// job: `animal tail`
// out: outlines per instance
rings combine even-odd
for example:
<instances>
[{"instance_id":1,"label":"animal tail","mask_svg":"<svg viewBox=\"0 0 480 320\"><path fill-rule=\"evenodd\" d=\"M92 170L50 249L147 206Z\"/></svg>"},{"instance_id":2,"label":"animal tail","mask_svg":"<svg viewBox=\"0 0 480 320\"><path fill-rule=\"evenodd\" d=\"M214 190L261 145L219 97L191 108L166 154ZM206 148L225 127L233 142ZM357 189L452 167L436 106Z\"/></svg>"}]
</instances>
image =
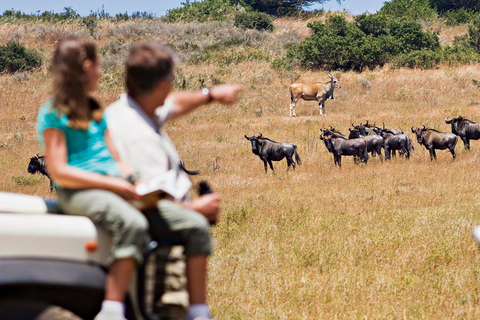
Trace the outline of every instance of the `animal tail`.
<instances>
[{"instance_id":1,"label":"animal tail","mask_svg":"<svg viewBox=\"0 0 480 320\"><path fill-rule=\"evenodd\" d=\"M294 151L295 159L298 165L301 165L301 159L297 152L297 147L298 146L294 145Z\"/></svg>"}]
</instances>

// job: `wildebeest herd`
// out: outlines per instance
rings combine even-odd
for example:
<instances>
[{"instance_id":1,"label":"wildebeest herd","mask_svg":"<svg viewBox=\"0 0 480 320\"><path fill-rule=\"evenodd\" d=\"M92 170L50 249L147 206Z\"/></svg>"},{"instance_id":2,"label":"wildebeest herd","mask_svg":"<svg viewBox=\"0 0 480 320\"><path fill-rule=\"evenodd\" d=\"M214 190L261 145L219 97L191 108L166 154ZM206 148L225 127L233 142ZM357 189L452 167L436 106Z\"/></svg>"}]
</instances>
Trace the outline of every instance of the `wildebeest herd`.
<instances>
[{"instance_id":1,"label":"wildebeest herd","mask_svg":"<svg viewBox=\"0 0 480 320\"><path fill-rule=\"evenodd\" d=\"M381 160L390 160L398 151L399 155L408 159L414 147L410 138L401 129L393 128L386 128L384 122L381 128L367 121L356 125L352 123L348 137L331 127L321 129L320 139L324 142L326 148L333 156L335 165L341 166L342 156L353 156L355 161L367 163L369 158L369 153L373 156L379 156ZM480 140L480 124L460 116L452 119L446 118L444 123L451 124L452 133L446 133L424 126L418 127L412 126L411 131L415 134L417 142L429 151L431 161L436 160L436 150L449 150L454 160L456 158L455 147L459 137L464 143L465 149L470 150L470 140ZM296 145L286 142L276 142L265 137L260 132L259 136L244 137L251 142L253 153L258 156L264 163L265 172L267 172L267 162L273 172L272 161L279 161L286 157L288 169L292 166L295 170L295 162L301 164ZM381 154L384 149L384 155Z\"/></svg>"},{"instance_id":2,"label":"wildebeest herd","mask_svg":"<svg viewBox=\"0 0 480 320\"><path fill-rule=\"evenodd\" d=\"M335 165L341 166L342 156L353 156L355 162L368 163L369 153L374 157L379 156L381 160L390 160L398 151L399 155L408 159L414 147L411 140L401 129L381 127L371 124L367 121L350 127L348 136L342 134L331 127L321 129L320 138L324 143L328 152L332 153ZM465 149L470 150L470 140L480 140L480 124L460 116L453 119L445 118L445 123L450 124L452 133L444 133L424 125L420 127L412 126L411 130L416 136L417 142L428 150L432 161L436 158L436 150L443 150L448 149L455 160L455 147L459 136L464 143ZM265 137L261 134L249 137L245 133L245 138L251 142L252 152L263 161L265 172L267 172L267 163L274 172L272 161L279 161L286 158L288 171L292 166L295 171L296 164L301 165L301 159L297 152L297 145L287 142L277 142ZM313 84L294 83L289 87L290 99L290 116L296 116L295 111L296 104L299 99L317 101L320 113L326 116L325 101L334 98L333 93L335 88L341 88L337 78L331 74L327 73L330 80L325 83L318 82ZM49 176L45 163L45 158L37 154L29 160L28 172L32 174L39 172L50 179L50 189L53 190L53 183ZM180 167L191 176L200 172L187 170L181 160Z\"/></svg>"}]
</instances>

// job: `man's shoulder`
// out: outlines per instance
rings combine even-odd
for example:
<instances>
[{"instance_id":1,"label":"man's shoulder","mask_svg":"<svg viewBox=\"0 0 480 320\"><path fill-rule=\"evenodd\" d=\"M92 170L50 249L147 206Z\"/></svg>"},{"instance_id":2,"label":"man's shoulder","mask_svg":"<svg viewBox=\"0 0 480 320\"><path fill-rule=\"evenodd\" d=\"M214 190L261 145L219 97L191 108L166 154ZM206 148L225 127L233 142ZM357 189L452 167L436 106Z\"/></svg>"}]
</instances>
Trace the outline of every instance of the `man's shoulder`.
<instances>
[{"instance_id":1,"label":"man's shoulder","mask_svg":"<svg viewBox=\"0 0 480 320\"><path fill-rule=\"evenodd\" d=\"M132 114L136 114L134 109L129 107L129 102L126 96L122 95L119 99L112 103L106 108L105 112L107 120L107 122L112 121L118 121L126 118L131 120L131 118Z\"/></svg>"}]
</instances>

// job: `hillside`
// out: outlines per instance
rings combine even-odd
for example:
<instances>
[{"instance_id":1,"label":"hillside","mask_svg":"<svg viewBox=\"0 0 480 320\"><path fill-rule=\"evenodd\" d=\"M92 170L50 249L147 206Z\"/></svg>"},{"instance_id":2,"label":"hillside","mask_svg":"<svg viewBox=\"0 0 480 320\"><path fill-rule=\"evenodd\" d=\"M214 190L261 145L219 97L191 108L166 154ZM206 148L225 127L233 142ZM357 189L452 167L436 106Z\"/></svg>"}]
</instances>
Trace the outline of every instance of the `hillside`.
<instances>
[{"instance_id":1,"label":"hillside","mask_svg":"<svg viewBox=\"0 0 480 320\"><path fill-rule=\"evenodd\" d=\"M472 228L480 222L480 141L473 141L469 152L464 150L461 140L457 145L457 159L453 161L449 151L437 151L438 161L430 162L427 151L417 143L409 127L425 125L446 132L451 130L443 119L460 115L479 122L480 90L472 80L480 80L479 64L442 65L431 70L382 68L361 72L335 72L343 88L335 90L335 100L326 101L327 117L319 117L316 102L300 101L297 105L297 118L289 118L289 85L294 82L328 81L328 77L321 70L284 69L272 67L272 61L285 55L290 47L310 34L306 20L282 18L274 21L275 29L272 33L234 28L232 21L199 23L171 24L154 20L144 20L121 22L101 21L92 29L76 20L59 24L23 21L0 23L0 45L15 40L39 51L46 62L40 69L32 72L0 75L0 173L0 190L52 197L46 178L27 173L29 158L41 152L36 141L35 124L38 107L50 97L51 83L48 64L55 42L66 34L75 33L95 40L102 55L102 80L97 96L104 106L115 100L123 90L122 65L131 42L156 39L171 45L180 55L183 62L176 74L175 89L197 89L219 83L238 82L247 87L238 105L229 107L212 104L168 125L167 130L188 168L202 171L193 181L207 180L222 197L223 221L213 229L216 250L210 261L209 284L209 302L217 319L311 319L352 318L475 319L479 317L480 253L471 235ZM372 157L367 165L355 165L351 158L345 158L341 169L333 165L333 157L319 138L321 128L332 126L346 134L352 121L356 124L365 120L401 129L414 141L415 149L409 161L398 157L387 163ZM259 133L278 141L295 143L304 164L287 173L285 160L274 164L277 174L265 174L262 162L252 153L250 144L243 136ZM438 31L441 43L450 43L468 30L465 25L450 27L440 22L423 28Z\"/></svg>"}]
</instances>

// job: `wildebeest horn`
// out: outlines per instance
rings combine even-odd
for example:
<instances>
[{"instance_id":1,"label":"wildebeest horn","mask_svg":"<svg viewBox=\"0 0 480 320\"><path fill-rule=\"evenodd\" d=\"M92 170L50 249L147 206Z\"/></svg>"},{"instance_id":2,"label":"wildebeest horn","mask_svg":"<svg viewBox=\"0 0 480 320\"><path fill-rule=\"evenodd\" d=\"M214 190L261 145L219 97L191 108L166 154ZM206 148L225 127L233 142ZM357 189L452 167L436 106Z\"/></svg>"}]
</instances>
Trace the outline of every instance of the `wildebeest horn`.
<instances>
[{"instance_id":1,"label":"wildebeest horn","mask_svg":"<svg viewBox=\"0 0 480 320\"><path fill-rule=\"evenodd\" d=\"M250 140L247 136L245 133L245 138L248 140Z\"/></svg>"},{"instance_id":2,"label":"wildebeest horn","mask_svg":"<svg viewBox=\"0 0 480 320\"><path fill-rule=\"evenodd\" d=\"M385 126L384 122L382 122L383 126L383 130L385 130Z\"/></svg>"},{"instance_id":3,"label":"wildebeest horn","mask_svg":"<svg viewBox=\"0 0 480 320\"><path fill-rule=\"evenodd\" d=\"M37 152L35 155L35 159L36 157L38 160L39 156Z\"/></svg>"},{"instance_id":4,"label":"wildebeest horn","mask_svg":"<svg viewBox=\"0 0 480 320\"><path fill-rule=\"evenodd\" d=\"M424 124L422 130L426 130L426 126Z\"/></svg>"},{"instance_id":5,"label":"wildebeest horn","mask_svg":"<svg viewBox=\"0 0 480 320\"><path fill-rule=\"evenodd\" d=\"M260 131L259 134L258 138L262 137L262 133Z\"/></svg>"},{"instance_id":6,"label":"wildebeest horn","mask_svg":"<svg viewBox=\"0 0 480 320\"><path fill-rule=\"evenodd\" d=\"M451 120L449 120L448 117L448 115L445 119L445 121L448 125L449 124L453 121Z\"/></svg>"},{"instance_id":7,"label":"wildebeest horn","mask_svg":"<svg viewBox=\"0 0 480 320\"><path fill-rule=\"evenodd\" d=\"M415 133L414 126L412 126L411 129L412 133Z\"/></svg>"},{"instance_id":8,"label":"wildebeest horn","mask_svg":"<svg viewBox=\"0 0 480 320\"><path fill-rule=\"evenodd\" d=\"M368 121L369 120L365 119L366 123L365 126L368 126Z\"/></svg>"}]
</instances>

